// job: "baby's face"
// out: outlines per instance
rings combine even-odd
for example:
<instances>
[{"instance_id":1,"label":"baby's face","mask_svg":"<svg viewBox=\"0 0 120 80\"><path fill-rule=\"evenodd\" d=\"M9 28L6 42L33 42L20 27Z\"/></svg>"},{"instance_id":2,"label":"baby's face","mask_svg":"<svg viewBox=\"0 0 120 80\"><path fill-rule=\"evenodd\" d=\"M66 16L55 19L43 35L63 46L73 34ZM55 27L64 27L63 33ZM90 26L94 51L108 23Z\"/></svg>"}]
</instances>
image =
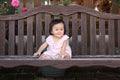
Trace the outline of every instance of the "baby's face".
<instances>
[{"instance_id":1,"label":"baby's face","mask_svg":"<svg viewBox=\"0 0 120 80\"><path fill-rule=\"evenodd\" d=\"M60 38L64 35L64 24L62 23L57 23L59 24L55 24L53 27L51 32L55 37Z\"/></svg>"}]
</instances>

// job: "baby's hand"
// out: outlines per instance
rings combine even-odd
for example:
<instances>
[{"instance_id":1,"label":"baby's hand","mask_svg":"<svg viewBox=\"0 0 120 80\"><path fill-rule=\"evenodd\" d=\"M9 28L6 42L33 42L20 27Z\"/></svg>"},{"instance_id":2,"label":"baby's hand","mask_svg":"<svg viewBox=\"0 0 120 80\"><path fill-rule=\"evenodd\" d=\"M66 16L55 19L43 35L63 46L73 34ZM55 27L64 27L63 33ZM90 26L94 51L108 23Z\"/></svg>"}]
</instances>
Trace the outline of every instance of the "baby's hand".
<instances>
[{"instance_id":1,"label":"baby's hand","mask_svg":"<svg viewBox=\"0 0 120 80\"><path fill-rule=\"evenodd\" d=\"M37 52L32 55L36 56L40 56L40 54L41 53Z\"/></svg>"}]
</instances>

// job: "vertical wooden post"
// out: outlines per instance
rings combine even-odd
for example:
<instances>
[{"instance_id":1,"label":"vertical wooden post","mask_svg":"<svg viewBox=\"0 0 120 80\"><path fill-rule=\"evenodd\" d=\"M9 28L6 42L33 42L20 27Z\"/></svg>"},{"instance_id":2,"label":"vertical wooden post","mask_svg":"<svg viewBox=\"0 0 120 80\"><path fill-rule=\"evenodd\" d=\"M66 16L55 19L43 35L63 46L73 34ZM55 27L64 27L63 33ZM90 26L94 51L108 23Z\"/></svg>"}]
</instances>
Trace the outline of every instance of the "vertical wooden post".
<instances>
[{"instance_id":1,"label":"vertical wooden post","mask_svg":"<svg viewBox=\"0 0 120 80\"><path fill-rule=\"evenodd\" d=\"M87 14L87 39L90 39L90 18ZM83 0L84 2L83 1L84 6L86 6L92 8L94 7L93 2L93 0ZM87 40L87 45L90 46L90 40Z\"/></svg>"},{"instance_id":2,"label":"vertical wooden post","mask_svg":"<svg viewBox=\"0 0 120 80\"><path fill-rule=\"evenodd\" d=\"M56 4L59 2L57 0L53 0L53 3Z\"/></svg>"},{"instance_id":3,"label":"vertical wooden post","mask_svg":"<svg viewBox=\"0 0 120 80\"><path fill-rule=\"evenodd\" d=\"M119 5L118 0L112 0L112 8L111 13L114 13L119 14ZM117 47L118 42L117 44L118 41L117 40L118 33L117 35L118 31L118 28L119 26L116 24L119 22L115 21L115 44ZM117 27L117 26L118 26L118 27Z\"/></svg>"},{"instance_id":4,"label":"vertical wooden post","mask_svg":"<svg viewBox=\"0 0 120 80\"><path fill-rule=\"evenodd\" d=\"M85 5L91 8L95 7L94 6L93 4L93 0L84 0Z\"/></svg>"},{"instance_id":5,"label":"vertical wooden post","mask_svg":"<svg viewBox=\"0 0 120 80\"><path fill-rule=\"evenodd\" d=\"M83 5L86 6L87 4L86 0L83 0Z\"/></svg>"},{"instance_id":6,"label":"vertical wooden post","mask_svg":"<svg viewBox=\"0 0 120 80\"><path fill-rule=\"evenodd\" d=\"M34 0L34 7L40 6L40 1L42 0Z\"/></svg>"},{"instance_id":7,"label":"vertical wooden post","mask_svg":"<svg viewBox=\"0 0 120 80\"><path fill-rule=\"evenodd\" d=\"M26 0L23 0L23 7L26 7Z\"/></svg>"}]
</instances>

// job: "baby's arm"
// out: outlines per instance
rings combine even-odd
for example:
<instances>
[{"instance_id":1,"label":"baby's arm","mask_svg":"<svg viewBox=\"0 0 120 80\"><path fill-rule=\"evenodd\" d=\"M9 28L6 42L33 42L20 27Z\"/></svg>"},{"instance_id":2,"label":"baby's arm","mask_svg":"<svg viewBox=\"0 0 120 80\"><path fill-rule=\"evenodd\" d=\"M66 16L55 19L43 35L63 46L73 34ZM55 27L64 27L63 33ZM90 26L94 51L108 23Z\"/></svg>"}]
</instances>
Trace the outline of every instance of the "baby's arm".
<instances>
[{"instance_id":1,"label":"baby's arm","mask_svg":"<svg viewBox=\"0 0 120 80\"><path fill-rule=\"evenodd\" d=\"M40 55L43 50L47 47L48 43L46 42L44 42L40 47L36 53L34 53L34 56Z\"/></svg>"},{"instance_id":2,"label":"baby's arm","mask_svg":"<svg viewBox=\"0 0 120 80\"><path fill-rule=\"evenodd\" d=\"M63 55L65 53L67 44L68 44L68 39L64 41L61 48L60 55Z\"/></svg>"}]
</instances>

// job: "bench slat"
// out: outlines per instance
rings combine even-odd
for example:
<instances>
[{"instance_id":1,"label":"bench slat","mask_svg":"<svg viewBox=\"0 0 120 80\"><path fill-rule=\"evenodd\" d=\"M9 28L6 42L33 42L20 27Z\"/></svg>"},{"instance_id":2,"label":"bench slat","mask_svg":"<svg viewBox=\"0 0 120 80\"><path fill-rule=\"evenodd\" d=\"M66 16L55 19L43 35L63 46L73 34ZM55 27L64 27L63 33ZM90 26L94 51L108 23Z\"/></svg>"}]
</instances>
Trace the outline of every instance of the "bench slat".
<instances>
[{"instance_id":1,"label":"bench slat","mask_svg":"<svg viewBox=\"0 0 120 80\"><path fill-rule=\"evenodd\" d=\"M45 14L45 36L47 37L49 34L49 25L51 20L51 16L49 14Z\"/></svg>"},{"instance_id":2,"label":"bench slat","mask_svg":"<svg viewBox=\"0 0 120 80\"><path fill-rule=\"evenodd\" d=\"M29 17L27 19L27 55L32 55L33 53L33 16Z\"/></svg>"},{"instance_id":3,"label":"bench slat","mask_svg":"<svg viewBox=\"0 0 120 80\"><path fill-rule=\"evenodd\" d=\"M120 32L120 20L118 20L118 48L119 50L120 51L120 34L119 36ZM120 52L119 51L119 54L120 54Z\"/></svg>"},{"instance_id":4,"label":"bench slat","mask_svg":"<svg viewBox=\"0 0 120 80\"><path fill-rule=\"evenodd\" d=\"M81 13L81 52L83 55L87 55L88 54L87 49L87 15L83 13Z\"/></svg>"},{"instance_id":5,"label":"bench slat","mask_svg":"<svg viewBox=\"0 0 120 80\"><path fill-rule=\"evenodd\" d=\"M105 20L101 19L99 19L99 38L100 36L99 41L99 54L104 55L106 55L106 50L105 52L106 48L105 37Z\"/></svg>"},{"instance_id":6,"label":"bench slat","mask_svg":"<svg viewBox=\"0 0 120 80\"><path fill-rule=\"evenodd\" d=\"M43 29L42 18L42 14L37 14L36 17L36 49L37 51L39 47L42 43L42 33Z\"/></svg>"},{"instance_id":7,"label":"bench slat","mask_svg":"<svg viewBox=\"0 0 120 80\"><path fill-rule=\"evenodd\" d=\"M115 54L115 46L114 33L114 27L115 29L114 24L114 20L108 20L108 32L109 36L108 47L108 52L110 55Z\"/></svg>"},{"instance_id":8,"label":"bench slat","mask_svg":"<svg viewBox=\"0 0 120 80\"><path fill-rule=\"evenodd\" d=\"M1 34L0 35L0 55L5 55L5 21L0 21L0 30Z\"/></svg>"},{"instance_id":9,"label":"bench slat","mask_svg":"<svg viewBox=\"0 0 120 80\"><path fill-rule=\"evenodd\" d=\"M24 55L24 21L22 20L18 20L18 55Z\"/></svg>"},{"instance_id":10,"label":"bench slat","mask_svg":"<svg viewBox=\"0 0 120 80\"><path fill-rule=\"evenodd\" d=\"M95 55L96 53L96 18L94 16L90 16L90 53L91 55Z\"/></svg>"},{"instance_id":11,"label":"bench slat","mask_svg":"<svg viewBox=\"0 0 120 80\"><path fill-rule=\"evenodd\" d=\"M9 35L8 39L9 37L8 46L8 54L11 55L15 55L15 21L9 21Z\"/></svg>"},{"instance_id":12,"label":"bench slat","mask_svg":"<svg viewBox=\"0 0 120 80\"><path fill-rule=\"evenodd\" d=\"M69 20L67 16L63 16L63 21L65 22L66 30L66 34L69 35Z\"/></svg>"},{"instance_id":13,"label":"bench slat","mask_svg":"<svg viewBox=\"0 0 120 80\"><path fill-rule=\"evenodd\" d=\"M78 51L78 37L77 39L78 35L77 37L78 33L78 27L77 23L78 25L77 20L78 20L77 17L78 19L78 14L76 13L77 14L73 14L72 17L72 43L73 41L72 45L72 49L73 55L78 55L79 54Z\"/></svg>"}]
</instances>

